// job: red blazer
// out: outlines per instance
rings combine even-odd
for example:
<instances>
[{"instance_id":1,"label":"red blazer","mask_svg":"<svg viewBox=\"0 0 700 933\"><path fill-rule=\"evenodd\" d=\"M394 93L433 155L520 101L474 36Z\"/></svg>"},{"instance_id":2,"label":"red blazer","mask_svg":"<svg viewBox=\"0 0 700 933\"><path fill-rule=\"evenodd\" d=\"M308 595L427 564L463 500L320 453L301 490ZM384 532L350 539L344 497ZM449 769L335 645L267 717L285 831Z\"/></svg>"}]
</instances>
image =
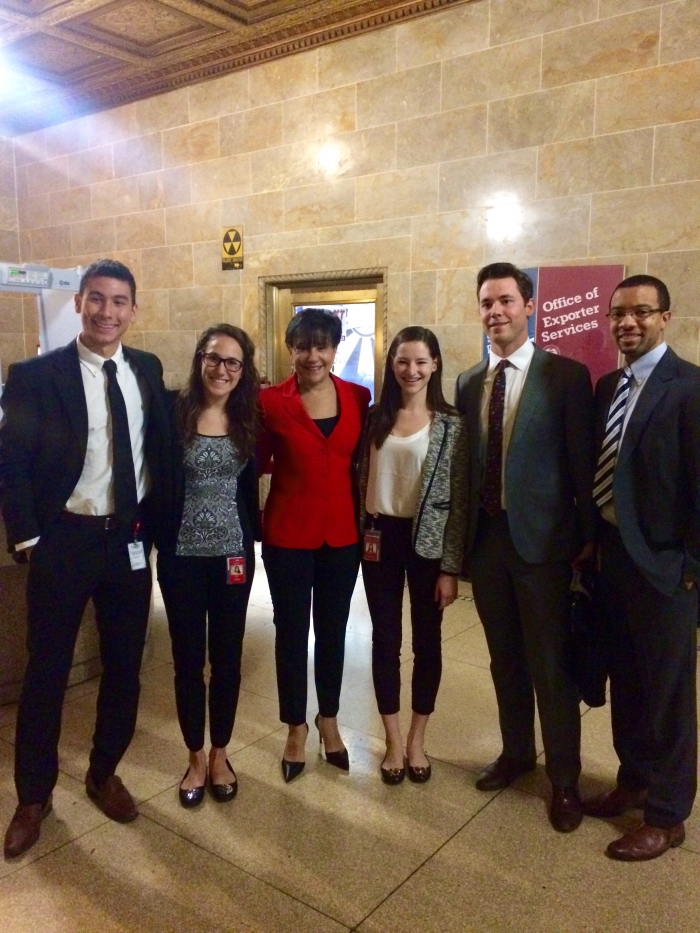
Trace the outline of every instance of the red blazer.
<instances>
[{"instance_id":1,"label":"red blazer","mask_svg":"<svg viewBox=\"0 0 700 933\"><path fill-rule=\"evenodd\" d=\"M261 471L265 473L272 455L273 461L271 487L265 507L263 521L263 542L275 546L306 549L315 549L326 543L334 547L346 546L358 541L354 487L351 466L361 433L370 398L369 389L332 376L338 396L340 419L327 440L303 407L295 374L287 380L260 393L264 427L259 450Z\"/></svg>"}]
</instances>

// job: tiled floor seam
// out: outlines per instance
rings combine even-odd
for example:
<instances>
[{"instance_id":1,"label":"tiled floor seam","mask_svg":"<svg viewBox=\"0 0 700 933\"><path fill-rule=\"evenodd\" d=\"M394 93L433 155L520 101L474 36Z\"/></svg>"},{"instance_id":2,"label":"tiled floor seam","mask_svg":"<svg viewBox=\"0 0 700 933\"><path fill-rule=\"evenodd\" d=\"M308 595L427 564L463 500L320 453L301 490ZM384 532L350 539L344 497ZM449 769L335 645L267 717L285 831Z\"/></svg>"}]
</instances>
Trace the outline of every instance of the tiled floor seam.
<instances>
[{"instance_id":1,"label":"tiled floor seam","mask_svg":"<svg viewBox=\"0 0 700 933\"><path fill-rule=\"evenodd\" d=\"M459 827L447 838L428 856L405 877L398 885L382 898L380 902L376 904L363 919L352 928L354 933L388 900L395 894L419 871L433 858L453 839L469 825L473 821L475 817L486 809L493 800L499 796L498 793L493 795L489 800L485 801L484 805L477 810Z\"/></svg>"},{"instance_id":2,"label":"tiled floor seam","mask_svg":"<svg viewBox=\"0 0 700 933\"><path fill-rule=\"evenodd\" d=\"M350 933L351 929L346 923L313 905L306 902L296 894L291 893L283 888L275 885L233 861L224 857L220 854L209 849L203 845L176 831L170 826L160 822L152 816L140 814L139 819L147 820L188 844L204 852L222 862L233 867L244 874L274 891L278 892L320 915L343 927Z\"/></svg>"}]
</instances>

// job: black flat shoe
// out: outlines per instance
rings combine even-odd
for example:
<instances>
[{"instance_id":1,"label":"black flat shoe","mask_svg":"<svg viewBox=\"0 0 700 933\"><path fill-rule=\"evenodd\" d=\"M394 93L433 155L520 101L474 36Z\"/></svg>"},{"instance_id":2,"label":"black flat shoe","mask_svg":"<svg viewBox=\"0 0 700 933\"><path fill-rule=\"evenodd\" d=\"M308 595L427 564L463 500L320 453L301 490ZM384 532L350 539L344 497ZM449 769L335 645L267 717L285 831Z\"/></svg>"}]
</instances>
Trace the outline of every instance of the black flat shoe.
<instances>
[{"instance_id":1,"label":"black flat shoe","mask_svg":"<svg viewBox=\"0 0 700 933\"><path fill-rule=\"evenodd\" d=\"M223 803L233 800L237 794L238 786L236 775L227 759L226 762L227 767L231 774L233 779L231 783L215 784L210 779L209 786L210 793L214 800L218 802Z\"/></svg>"},{"instance_id":2,"label":"black flat shoe","mask_svg":"<svg viewBox=\"0 0 700 933\"><path fill-rule=\"evenodd\" d=\"M182 807L187 808L192 808L198 806L204 798L204 794L205 784L189 789L183 789L181 785L178 792L179 800ZM190 771L189 766L182 780L184 781Z\"/></svg>"},{"instance_id":3,"label":"black flat shoe","mask_svg":"<svg viewBox=\"0 0 700 933\"><path fill-rule=\"evenodd\" d=\"M397 785L403 782L406 775L406 770L405 766L400 768L384 768L382 764L380 768L381 777L383 782L388 785Z\"/></svg>"},{"instance_id":4,"label":"black flat shoe","mask_svg":"<svg viewBox=\"0 0 700 933\"><path fill-rule=\"evenodd\" d=\"M427 782L431 776L431 765L414 767L409 764L408 763L407 770L408 777L411 782L422 784Z\"/></svg>"},{"instance_id":5,"label":"black flat shoe","mask_svg":"<svg viewBox=\"0 0 700 933\"><path fill-rule=\"evenodd\" d=\"M291 761L287 760L283 757L281 760L281 765L283 776L285 783L289 783L300 775L303 771L305 766L305 762ZM306 724L307 737L309 729L308 724Z\"/></svg>"},{"instance_id":6,"label":"black flat shoe","mask_svg":"<svg viewBox=\"0 0 700 933\"><path fill-rule=\"evenodd\" d=\"M342 750L329 752L325 750L325 760L330 764L346 772L349 772L349 758L347 749L343 748ZM317 713L314 722L319 734L319 746L323 745L323 739L320 731L319 722L320 713Z\"/></svg>"}]
</instances>

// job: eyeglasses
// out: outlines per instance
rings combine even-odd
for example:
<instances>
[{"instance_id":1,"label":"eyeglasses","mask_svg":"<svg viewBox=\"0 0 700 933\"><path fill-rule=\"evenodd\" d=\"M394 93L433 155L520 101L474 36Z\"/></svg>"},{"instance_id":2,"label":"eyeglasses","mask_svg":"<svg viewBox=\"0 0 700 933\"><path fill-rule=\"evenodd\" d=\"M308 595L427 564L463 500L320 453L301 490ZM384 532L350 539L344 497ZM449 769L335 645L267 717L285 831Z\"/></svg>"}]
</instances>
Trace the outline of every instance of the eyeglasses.
<instances>
[{"instance_id":1,"label":"eyeglasses","mask_svg":"<svg viewBox=\"0 0 700 933\"><path fill-rule=\"evenodd\" d=\"M612 308L607 314L608 317L617 322L621 321L630 314L638 322L642 322L651 315L657 313L663 313L661 308L654 309L643 306L637 306L630 308Z\"/></svg>"},{"instance_id":2,"label":"eyeglasses","mask_svg":"<svg viewBox=\"0 0 700 933\"><path fill-rule=\"evenodd\" d=\"M202 360L207 367L215 369L222 363L223 363L227 372L236 373L240 371L244 365L242 361L235 358L222 358L217 354L212 352L210 353L201 353Z\"/></svg>"}]
</instances>

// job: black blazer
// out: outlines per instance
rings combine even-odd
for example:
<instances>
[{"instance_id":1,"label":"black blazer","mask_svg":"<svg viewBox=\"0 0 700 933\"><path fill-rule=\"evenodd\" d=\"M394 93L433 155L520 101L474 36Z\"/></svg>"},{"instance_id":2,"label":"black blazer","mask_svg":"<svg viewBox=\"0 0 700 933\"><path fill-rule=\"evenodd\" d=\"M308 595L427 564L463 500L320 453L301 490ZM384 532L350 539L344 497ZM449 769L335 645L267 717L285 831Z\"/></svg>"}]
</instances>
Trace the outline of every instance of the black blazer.
<instances>
[{"instance_id":1,"label":"black blazer","mask_svg":"<svg viewBox=\"0 0 700 933\"><path fill-rule=\"evenodd\" d=\"M680 584L683 573L700 582L700 368L681 359L669 347L644 385L630 417L620 448L613 478L613 492L616 517L623 542L632 559L653 586L670 597ZM610 404L621 373L619 369L599 379L595 394L597 451L601 447Z\"/></svg>"},{"instance_id":2,"label":"black blazer","mask_svg":"<svg viewBox=\"0 0 700 933\"><path fill-rule=\"evenodd\" d=\"M519 404L505 462L504 479L509 528L514 545L522 559L530 563L569 560L579 552L584 543L595 539L596 515L591 496L593 480L593 398L590 376L585 366L571 359L546 352L536 346ZM467 557L473 545L479 513L483 466L480 438L480 415L482 392L489 360L483 361L458 377L455 406L466 418L470 452L469 513L466 551Z\"/></svg>"},{"instance_id":3,"label":"black blazer","mask_svg":"<svg viewBox=\"0 0 700 933\"><path fill-rule=\"evenodd\" d=\"M12 552L16 544L40 536L64 508L82 473L88 438L88 415L76 342L41 356L33 357L11 365L1 403L4 414L0 429L0 501L6 528L8 550ZM148 507L153 507L162 488L162 470L169 445L161 362L153 354L123 346L124 356L137 371L148 391L148 418L146 426L145 454L152 482L152 493L148 498Z\"/></svg>"},{"instance_id":4,"label":"black blazer","mask_svg":"<svg viewBox=\"0 0 700 933\"><path fill-rule=\"evenodd\" d=\"M167 475L163 495L159 500L160 511L156 523L155 542L160 554L164 556L171 556L175 554L185 501L184 447L180 438L176 418L176 405L179 392L175 390L167 393L166 401L170 426L170 446ZM247 550L253 547L253 541L261 538L258 485L255 459L251 457L238 477L236 498L237 508L243 534L244 546Z\"/></svg>"}]
</instances>

